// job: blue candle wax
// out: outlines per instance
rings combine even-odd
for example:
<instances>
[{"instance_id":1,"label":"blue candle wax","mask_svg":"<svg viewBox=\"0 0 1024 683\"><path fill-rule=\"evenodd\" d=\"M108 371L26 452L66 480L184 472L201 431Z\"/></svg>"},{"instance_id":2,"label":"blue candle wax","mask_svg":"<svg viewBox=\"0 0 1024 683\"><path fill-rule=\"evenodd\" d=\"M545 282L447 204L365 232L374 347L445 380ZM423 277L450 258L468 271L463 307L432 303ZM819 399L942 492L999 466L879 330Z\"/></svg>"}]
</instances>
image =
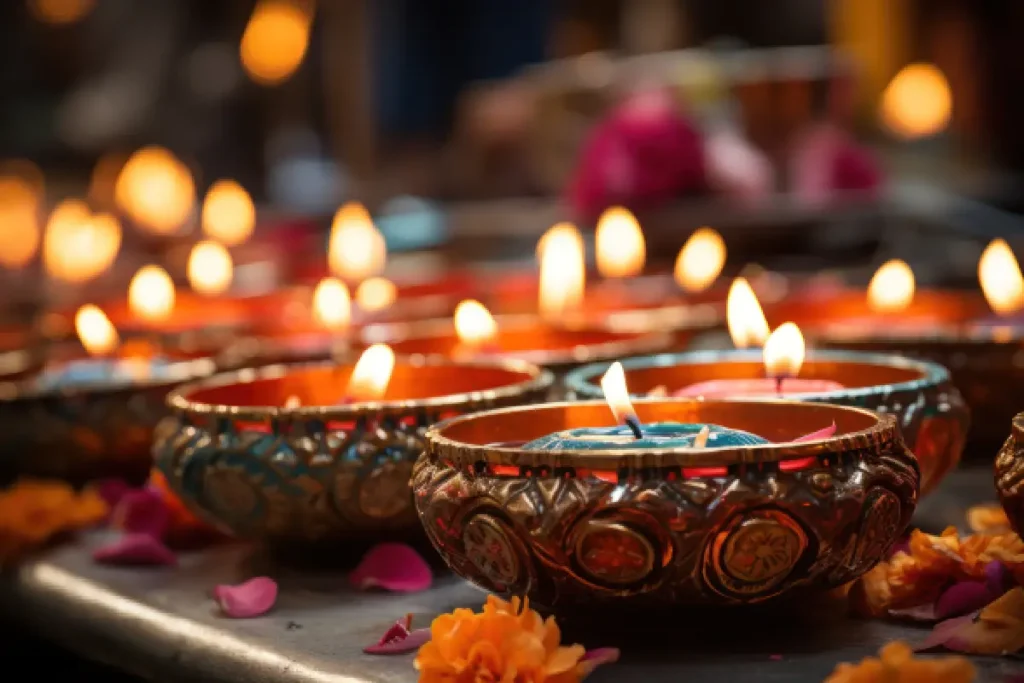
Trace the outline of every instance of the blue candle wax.
<instances>
[{"instance_id":1,"label":"blue candle wax","mask_svg":"<svg viewBox=\"0 0 1024 683\"><path fill-rule=\"evenodd\" d=\"M713 424L658 422L641 426L642 437L638 440L629 426L593 427L579 428L553 433L526 443L522 448L526 450L590 450L692 447L696 438L704 427L710 428L705 448L748 446L768 444L768 440L754 434Z\"/></svg>"}]
</instances>

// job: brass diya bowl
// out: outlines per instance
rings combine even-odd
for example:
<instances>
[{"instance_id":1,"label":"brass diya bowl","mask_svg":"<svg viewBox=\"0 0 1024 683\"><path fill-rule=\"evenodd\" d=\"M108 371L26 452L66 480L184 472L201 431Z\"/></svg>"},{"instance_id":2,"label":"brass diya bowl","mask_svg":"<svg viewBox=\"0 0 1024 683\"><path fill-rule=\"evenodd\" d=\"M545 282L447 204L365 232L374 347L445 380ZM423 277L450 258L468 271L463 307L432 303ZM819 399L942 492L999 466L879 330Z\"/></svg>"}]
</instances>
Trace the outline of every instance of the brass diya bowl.
<instances>
[{"instance_id":1,"label":"brass diya bowl","mask_svg":"<svg viewBox=\"0 0 1024 683\"><path fill-rule=\"evenodd\" d=\"M121 477L133 482L144 482L152 466L149 452L155 426L166 415L165 398L170 389L182 383L211 374L215 368L214 360L206 357L174 356L152 372L83 381L63 382L54 378L73 363L87 361L81 358L57 360L30 376L0 380L0 480L21 476L56 478L77 482L103 477Z\"/></svg>"},{"instance_id":2,"label":"brass diya bowl","mask_svg":"<svg viewBox=\"0 0 1024 683\"><path fill-rule=\"evenodd\" d=\"M995 485L1001 502L1013 529L1019 533L1024 532L1024 413L1018 413L1011 421L1011 433L998 453L995 462Z\"/></svg>"},{"instance_id":3,"label":"brass diya bowl","mask_svg":"<svg viewBox=\"0 0 1024 683\"><path fill-rule=\"evenodd\" d=\"M554 380L551 373L521 361L455 362L437 358L398 359L385 397L381 401L339 404L354 364L314 363L270 366L224 374L174 390L166 399L173 415L160 425L152 447L156 465L178 496L195 513L232 535L278 546L306 546L418 528L409 485L413 464L424 448L423 432L437 421L468 412L541 400ZM284 407L294 396L301 405Z\"/></svg>"},{"instance_id":4,"label":"brass diya bowl","mask_svg":"<svg viewBox=\"0 0 1024 683\"><path fill-rule=\"evenodd\" d=\"M788 396L793 400L854 406L895 415L906 443L916 455L920 465L922 495L932 491L960 460L970 420L970 413L945 368L937 364L890 355L837 351L810 351L799 373L802 379L834 381L844 386L843 390ZM635 396L644 396L657 387L665 387L670 393L697 383L717 379L750 379L763 377L762 351L730 350L726 351L704 351L626 359L622 362L628 385ZM599 382L608 364L593 364L574 370L564 379L569 398L596 398L604 396Z\"/></svg>"},{"instance_id":5,"label":"brass diya bowl","mask_svg":"<svg viewBox=\"0 0 1024 683\"><path fill-rule=\"evenodd\" d=\"M806 589L828 589L855 579L883 558L909 522L917 501L919 476L916 459L902 441L895 417L852 407L782 401L698 401L682 399L640 400L635 405L640 420L711 423L752 432L772 441L769 445L715 448L658 448L627 450L524 450L522 443L562 430L610 423L608 405L599 401L549 404L490 411L447 421L426 432L427 448L412 473L416 507L430 539L454 572L490 591L522 595L550 608L600 606L651 608L703 604L738 604L760 602ZM835 421L836 435L817 441L782 444Z\"/></svg>"},{"instance_id":6,"label":"brass diya bowl","mask_svg":"<svg viewBox=\"0 0 1024 683\"><path fill-rule=\"evenodd\" d=\"M499 328L497 344L492 348L482 348L475 351L466 349L459 339L451 319L438 319L418 322L372 325L362 330L362 343L367 344L382 342L389 344L398 355L439 355L449 357L472 357L488 359L518 359L549 369L558 374L583 363L667 350L673 346L673 336L667 332L612 329L606 326L548 325L538 317L529 315L494 316Z\"/></svg>"}]
</instances>

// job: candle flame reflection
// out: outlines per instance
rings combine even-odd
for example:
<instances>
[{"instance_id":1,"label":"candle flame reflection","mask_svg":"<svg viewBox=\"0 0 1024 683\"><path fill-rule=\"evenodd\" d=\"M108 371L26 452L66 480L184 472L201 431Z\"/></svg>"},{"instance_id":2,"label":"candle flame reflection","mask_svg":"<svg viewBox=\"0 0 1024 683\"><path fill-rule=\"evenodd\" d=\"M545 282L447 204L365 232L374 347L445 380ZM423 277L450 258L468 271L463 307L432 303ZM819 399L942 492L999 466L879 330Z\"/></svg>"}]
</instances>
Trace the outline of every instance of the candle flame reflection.
<instances>
[{"instance_id":1,"label":"candle flame reflection","mask_svg":"<svg viewBox=\"0 0 1024 683\"><path fill-rule=\"evenodd\" d=\"M727 300L727 323L730 336L736 348L745 348L763 345L769 336L770 329L760 304L753 290L745 278L737 277L733 282L730 288Z\"/></svg>"},{"instance_id":2,"label":"candle flame reflection","mask_svg":"<svg viewBox=\"0 0 1024 683\"><path fill-rule=\"evenodd\" d=\"M623 278L636 276L642 272L646 258L646 248L644 236L637 220L627 209L620 207L613 207L606 210L598 220L595 236L596 266L601 276L607 278Z\"/></svg>"},{"instance_id":3,"label":"candle flame reflection","mask_svg":"<svg viewBox=\"0 0 1024 683\"><path fill-rule=\"evenodd\" d=\"M549 229L542 237L538 245L540 265L538 308L542 316L549 319L579 308L583 300L586 280L584 246L582 236L577 228L569 223L560 223Z\"/></svg>"},{"instance_id":4,"label":"candle flame reflection","mask_svg":"<svg viewBox=\"0 0 1024 683\"><path fill-rule=\"evenodd\" d=\"M328 329L337 331L348 327L351 319L351 299L348 288L341 280L331 277L326 277L319 282L314 290L312 307L314 319L322 326Z\"/></svg>"},{"instance_id":5,"label":"candle flame reflection","mask_svg":"<svg viewBox=\"0 0 1024 683\"><path fill-rule=\"evenodd\" d=\"M674 275L676 282L685 290L692 293L699 293L709 288L719 276L724 266L727 252L723 238L715 229L703 227L693 233L680 250L675 264Z\"/></svg>"},{"instance_id":6,"label":"candle flame reflection","mask_svg":"<svg viewBox=\"0 0 1024 683\"><path fill-rule=\"evenodd\" d=\"M384 238L374 225L367 210L357 202L350 202L340 208L333 219L328 251L328 263L332 273L348 281L357 282L377 274L383 270L386 260L386 247Z\"/></svg>"},{"instance_id":7,"label":"candle flame reflection","mask_svg":"<svg viewBox=\"0 0 1024 683\"><path fill-rule=\"evenodd\" d=\"M128 304L132 314L141 319L150 322L160 322L165 320L171 315L175 302L175 292L173 283L170 277L164 269L156 265L148 265L139 269L130 282L128 292Z\"/></svg>"},{"instance_id":8,"label":"candle flame reflection","mask_svg":"<svg viewBox=\"0 0 1024 683\"><path fill-rule=\"evenodd\" d=\"M867 295L869 307L875 312L886 313L892 313L904 310L912 303L916 288L913 271L907 263L898 259L893 259L880 266L869 283Z\"/></svg>"},{"instance_id":9,"label":"candle flame reflection","mask_svg":"<svg viewBox=\"0 0 1024 683\"><path fill-rule=\"evenodd\" d=\"M373 277L363 281L357 288L355 294L355 301L361 309L368 312L378 312L386 309L393 305L397 298L397 289L394 283L384 277Z\"/></svg>"},{"instance_id":10,"label":"candle flame reflection","mask_svg":"<svg viewBox=\"0 0 1024 683\"><path fill-rule=\"evenodd\" d=\"M187 277L193 289L200 294L207 296L214 296L227 291L231 284L233 276L233 263L229 252L224 246L217 242L206 240L196 244L191 251L187 264Z\"/></svg>"},{"instance_id":11,"label":"candle flame reflection","mask_svg":"<svg viewBox=\"0 0 1024 683\"><path fill-rule=\"evenodd\" d=\"M244 243L253 233L255 222L255 208L249 193L238 183L229 179L217 180L209 189L204 199L201 216L202 230L208 236L227 246L234 246Z\"/></svg>"},{"instance_id":12,"label":"candle flame reflection","mask_svg":"<svg viewBox=\"0 0 1024 683\"><path fill-rule=\"evenodd\" d=\"M82 344L90 355L97 356L110 354L118 347L120 340L116 330L111 322L101 309L91 304L86 304L79 308L75 316L75 326L76 332Z\"/></svg>"},{"instance_id":13,"label":"candle flame reflection","mask_svg":"<svg viewBox=\"0 0 1024 683\"><path fill-rule=\"evenodd\" d=\"M1007 315L1015 312L1024 307L1024 281L1019 264L1008 244L1002 239L995 239L985 249L979 261L978 270L979 279L985 298L994 312L1000 315Z\"/></svg>"},{"instance_id":14,"label":"candle flame reflection","mask_svg":"<svg viewBox=\"0 0 1024 683\"><path fill-rule=\"evenodd\" d=\"M456 307L454 315L454 326L460 342L468 346L476 348L495 341L498 330L496 322L486 307L477 300L464 300Z\"/></svg>"},{"instance_id":15,"label":"candle flame reflection","mask_svg":"<svg viewBox=\"0 0 1024 683\"><path fill-rule=\"evenodd\" d=\"M353 370L347 386L346 396L353 401L367 401L378 400L384 396L393 373L395 362L395 355L392 349L386 344L379 343L371 346L362 353Z\"/></svg>"},{"instance_id":16,"label":"candle flame reflection","mask_svg":"<svg viewBox=\"0 0 1024 683\"><path fill-rule=\"evenodd\" d=\"M805 340L798 326L791 321L783 324L773 331L764 344L763 357L766 373L770 378L793 377L798 375L803 363L806 352Z\"/></svg>"},{"instance_id":17,"label":"candle flame reflection","mask_svg":"<svg viewBox=\"0 0 1024 683\"><path fill-rule=\"evenodd\" d=\"M601 386L606 400L617 424L625 424L628 418L636 419L636 413L631 402L622 364L617 361L610 365L608 369L601 379Z\"/></svg>"}]
</instances>

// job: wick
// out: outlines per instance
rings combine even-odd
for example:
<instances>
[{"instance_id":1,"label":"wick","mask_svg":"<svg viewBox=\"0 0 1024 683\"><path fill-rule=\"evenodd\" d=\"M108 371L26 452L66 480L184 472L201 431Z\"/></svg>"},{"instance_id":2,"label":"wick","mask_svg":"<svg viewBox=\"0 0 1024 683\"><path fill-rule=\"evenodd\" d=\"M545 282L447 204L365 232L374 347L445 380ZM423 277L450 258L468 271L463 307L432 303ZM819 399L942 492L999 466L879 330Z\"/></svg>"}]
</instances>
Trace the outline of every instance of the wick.
<instances>
[{"instance_id":1,"label":"wick","mask_svg":"<svg viewBox=\"0 0 1024 683\"><path fill-rule=\"evenodd\" d=\"M775 377L776 391L778 397L781 398L783 397L783 392L782 388L784 376L783 375L779 375Z\"/></svg>"},{"instance_id":2,"label":"wick","mask_svg":"<svg viewBox=\"0 0 1024 683\"><path fill-rule=\"evenodd\" d=\"M705 448L710 434L710 426L705 424L695 438L693 444L693 448Z\"/></svg>"},{"instance_id":3,"label":"wick","mask_svg":"<svg viewBox=\"0 0 1024 683\"><path fill-rule=\"evenodd\" d=\"M625 425L628 426L637 440L642 439L643 435L640 423L636 416L627 416L624 421Z\"/></svg>"}]
</instances>

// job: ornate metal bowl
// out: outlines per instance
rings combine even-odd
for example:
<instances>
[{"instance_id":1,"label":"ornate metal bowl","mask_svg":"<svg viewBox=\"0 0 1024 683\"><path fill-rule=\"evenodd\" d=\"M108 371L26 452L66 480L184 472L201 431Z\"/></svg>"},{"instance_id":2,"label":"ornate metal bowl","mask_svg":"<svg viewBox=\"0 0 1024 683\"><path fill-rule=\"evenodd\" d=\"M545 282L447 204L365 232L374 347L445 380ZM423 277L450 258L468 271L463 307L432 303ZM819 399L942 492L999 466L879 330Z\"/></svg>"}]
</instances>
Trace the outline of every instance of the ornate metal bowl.
<instances>
[{"instance_id":1,"label":"ornate metal bowl","mask_svg":"<svg viewBox=\"0 0 1024 683\"><path fill-rule=\"evenodd\" d=\"M995 463L995 483L998 494L1013 529L1019 533L1024 529L1024 413L1019 413L1012 419L1011 432L998 454Z\"/></svg>"},{"instance_id":2,"label":"ornate metal bowl","mask_svg":"<svg viewBox=\"0 0 1024 683\"><path fill-rule=\"evenodd\" d=\"M602 401L559 403L490 411L447 421L426 432L427 447L412 475L416 506L428 535L454 572L493 592L523 594L550 608L600 606L650 608L707 603L728 604L760 602L802 589L827 589L854 579L879 561L908 524L916 504L919 478L916 460L903 443L894 417L851 407L781 401L750 402L641 399L635 405L643 422L667 421L712 423L752 432L777 443L748 447L538 451L521 449L523 442L566 429L610 423L608 408ZM813 442L783 443L834 422L838 429L835 437Z\"/></svg>"},{"instance_id":3,"label":"ornate metal bowl","mask_svg":"<svg viewBox=\"0 0 1024 683\"><path fill-rule=\"evenodd\" d=\"M554 380L550 373L520 361L457 363L440 359L398 359L384 400L338 405L353 367L349 364L317 363L272 366L220 375L173 391L166 401L174 415L159 426L152 449L157 465L174 491L197 514L236 536L265 541L273 545L305 545L417 528L409 487L412 465L423 449L423 431L439 420L471 411L541 400ZM300 400L300 407L284 407L292 396Z\"/></svg>"},{"instance_id":4,"label":"ornate metal bowl","mask_svg":"<svg viewBox=\"0 0 1024 683\"><path fill-rule=\"evenodd\" d=\"M149 452L155 426L166 414L165 397L174 386L213 373L216 364L209 357L175 361L150 378L60 387L42 386L38 375L0 380L0 452L0 480L23 475L64 479L77 482L100 477L115 476L143 482L152 467ZM46 367L50 371L63 364L59 362Z\"/></svg>"},{"instance_id":5,"label":"ornate metal bowl","mask_svg":"<svg viewBox=\"0 0 1024 683\"><path fill-rule=\"evenodd\" d=\"M800 372L801 378L833 380L845 386L845 390L792 396L795 400L857 406L896 416L907 444L914 452L920 462L922 495L932 491L960 459L970 421L970 413L945 368L937 364L890 355L839 351L813 351L808 354ZM629 387L638 396L643 396L660 384L671 392L695 383L715 379L763 377L762 355L760 351L731 350L668 354L623 360ZM565 382L569 397L596 398L603 395L598 382L608 365L592 364L568 373Z\"/></svg>"}]
</instances>

